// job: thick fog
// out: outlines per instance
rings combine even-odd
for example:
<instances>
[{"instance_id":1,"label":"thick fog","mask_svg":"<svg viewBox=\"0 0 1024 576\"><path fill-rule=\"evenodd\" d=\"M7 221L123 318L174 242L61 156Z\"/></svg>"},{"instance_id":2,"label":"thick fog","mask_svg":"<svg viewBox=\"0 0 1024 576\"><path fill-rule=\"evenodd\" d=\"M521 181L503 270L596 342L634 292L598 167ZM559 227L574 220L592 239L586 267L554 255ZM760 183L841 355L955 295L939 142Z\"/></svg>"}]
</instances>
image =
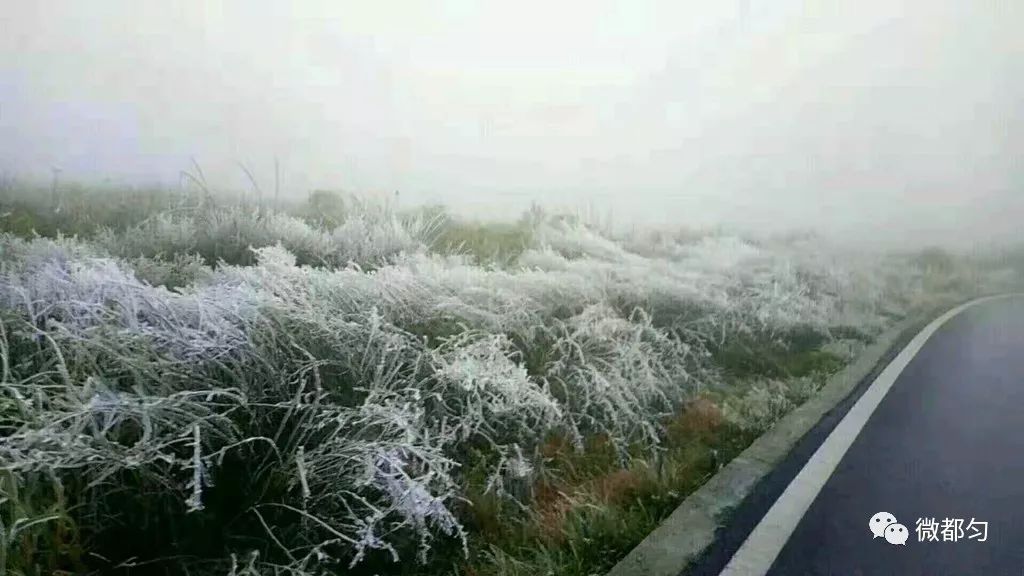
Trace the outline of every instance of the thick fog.
<instances>
[{"instance_id":1,"label":"thick fog","mask_svg":"<svg viewBox=\"0 0 1024 576\"><path fill-rule=\"evenodd\" d=\"M0 170L45 178L55 166L66 180L179 183L179 172L196 159L212 183L227 188L248 185L237 163L247 164L265 189L273 187L275 158L284 192L299 195L314 187L400 194L401 202L443 202L473 214L502 215L534 202L613 215L617 221L702 226L722 224L760 229L817 228L850 239L893 242L984 241L1013 238L1024 213L1020 154L1024 84L1024 3L947 0L623 2L201 2L5 2L0 19Z\"/></svg>"}]
</instances>

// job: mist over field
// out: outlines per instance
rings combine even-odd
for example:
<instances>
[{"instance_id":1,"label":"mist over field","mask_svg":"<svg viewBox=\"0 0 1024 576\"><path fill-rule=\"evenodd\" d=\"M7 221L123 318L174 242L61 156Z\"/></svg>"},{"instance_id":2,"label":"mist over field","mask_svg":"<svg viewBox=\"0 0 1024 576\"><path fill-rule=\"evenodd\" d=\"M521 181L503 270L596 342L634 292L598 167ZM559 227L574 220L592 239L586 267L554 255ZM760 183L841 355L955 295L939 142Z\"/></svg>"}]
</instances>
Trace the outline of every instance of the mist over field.
<instances>
[{"instance_id":1,"label":"mist over field","mask_svg":"<svg viewBox=\"0 0 1024 576\"><path fill-rule=\"evenodd\" d=\"M973 297L1019 291L1024 284L1021 124L1024 48L1022 5L944 0L807 5L795 2L490 3L112 2L26 2L0 9L0 573L243 576L411 575L442 576L593 576L611 568L711 477L885 335Z\"/></svg>"},{"instance_id":2,"label":"mist over field","mask_svg":"<svg viewBox=\"0 0 1024 576\"><path fill-rule=\"evenodd\" d=\"M272 187L277 157L283 189L299 198L313 188L400 193L405 203L440 202L462 212L491 216L520 212L536 200L549 207L613 212L620 223L739 227L760 230L812 228L853 241L904 245L1012 239L1024 209L1019 192L1024 41L1017 28L1024 11L1019 3L923 0L820 4L738 2L559 3L399 2L212 3L14 2L0 10L0 168L49 179L51 166L61 167L64 178L176 185L194 156L215 186L238 189L250 186L235 162L244 162L266 190Z\"/></svg>"}]
</instances>

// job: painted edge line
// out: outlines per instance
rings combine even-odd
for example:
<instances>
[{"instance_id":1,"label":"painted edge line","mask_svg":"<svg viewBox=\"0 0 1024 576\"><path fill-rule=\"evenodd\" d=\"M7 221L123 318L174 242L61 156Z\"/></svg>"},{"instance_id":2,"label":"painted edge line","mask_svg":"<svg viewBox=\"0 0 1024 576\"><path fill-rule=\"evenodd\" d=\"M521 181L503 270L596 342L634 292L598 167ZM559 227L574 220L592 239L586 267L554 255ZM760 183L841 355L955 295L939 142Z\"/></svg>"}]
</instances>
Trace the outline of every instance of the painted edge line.
<instances>
[{"instance_id":1,"label":"painted edge line","mask_svg":"<svg viewBox=\"0 0 1024 576\"><path fill-rule=\"evenodd\" d=\"M935 332L949 320L968 308L990 301L1017 296L1022 294L1005 294L983 297L961 304L938 317L921 330L885 368L818 448L757 525L723 569L720 576L754 576L766 574L794 530L861 430L901 373Z\"/></svg>"}]
</instances>

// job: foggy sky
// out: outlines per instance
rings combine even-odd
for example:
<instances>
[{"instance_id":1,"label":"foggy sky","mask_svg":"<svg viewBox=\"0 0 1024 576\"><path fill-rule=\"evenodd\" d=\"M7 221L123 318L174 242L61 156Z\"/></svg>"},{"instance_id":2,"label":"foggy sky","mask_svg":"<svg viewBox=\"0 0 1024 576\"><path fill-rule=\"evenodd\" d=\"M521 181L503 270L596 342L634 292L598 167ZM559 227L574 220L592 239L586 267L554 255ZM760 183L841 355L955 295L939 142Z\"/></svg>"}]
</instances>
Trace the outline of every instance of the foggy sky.
<instances>
[{"instance_id":1,"label":"foggy sky","mask_svg":"<svg viewBox=\"0 0 1024 576\"><path fill-rule=\"evenodd\" d=\"M617 2L463 1L424 2L154 2L98 0L94 2L4 2L0 19L0 170L42 176L58 165L66 178L175 183L194 156L213 183L227 188L246 185L236 161L249 165L265 190L272 187L274 158L280 161L283 189L297 195L317 186L362 191L401 191L403 202L441 201L471 213L493 215L517 211L535 199L552 206L591 207L620 220L702 226L724 223L761 229L811 227L845 237L883 241L1014 238L1024 214L1021 161L1024 93L1024 2L957 0Z\"/></svg>"}]
</instances>

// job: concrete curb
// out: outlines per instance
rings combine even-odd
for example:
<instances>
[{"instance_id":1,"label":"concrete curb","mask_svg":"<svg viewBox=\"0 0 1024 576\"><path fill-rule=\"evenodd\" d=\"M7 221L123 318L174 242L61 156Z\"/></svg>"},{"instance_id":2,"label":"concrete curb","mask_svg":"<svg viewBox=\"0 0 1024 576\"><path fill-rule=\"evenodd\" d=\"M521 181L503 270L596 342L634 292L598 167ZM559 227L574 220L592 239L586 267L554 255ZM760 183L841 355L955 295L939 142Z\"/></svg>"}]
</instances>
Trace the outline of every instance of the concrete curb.
<instances>
[{"instance_id":1,"label":"concrete curb","mask_svg":"<svg viewBox=\"0 0 1024 576\"><path fill-rule=\"evenodd\" d=\"M908 332L916 333L927 322L957 303L950 300L920 313L913 314L883 333L848 365L828 380L819 393L784 417L715 475L683 501L678 508L610 571L607 576L678 576L714 542L717 530L730 510L734 508L787 456L794 445L845 398L887 358L887 354L897 345L905 342Z\"/></svg>"}]
</instances>

